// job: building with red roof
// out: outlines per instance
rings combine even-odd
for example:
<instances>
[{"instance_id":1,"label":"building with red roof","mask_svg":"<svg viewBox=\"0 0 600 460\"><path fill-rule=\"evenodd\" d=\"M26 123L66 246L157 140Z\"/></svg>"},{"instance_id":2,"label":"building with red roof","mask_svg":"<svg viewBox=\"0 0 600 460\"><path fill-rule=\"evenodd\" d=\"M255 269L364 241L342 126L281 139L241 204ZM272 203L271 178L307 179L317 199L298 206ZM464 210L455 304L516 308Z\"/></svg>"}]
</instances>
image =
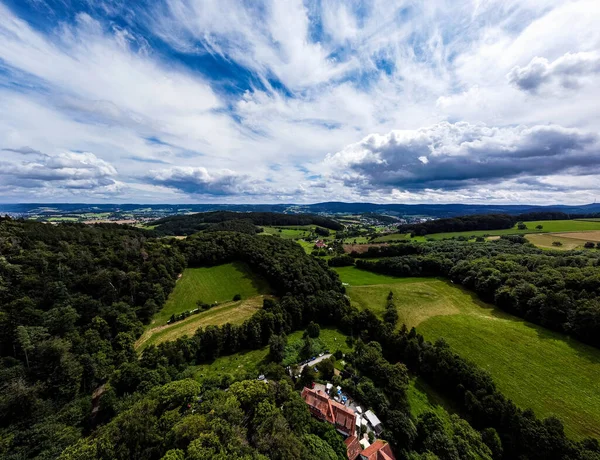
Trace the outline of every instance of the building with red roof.
<instances>
[{"instance_id":1,"label":"building with red roof","mask_svg":"<svg viewBox=\"0 0 600 460\"><path fill-rule=\"evenodd\" d=\"M382 440L377 440L358 455L358 460L396 460L394 455L389 444Z\"/></svg>"},{"instance_id":2,"label":"building with red roof","mask_svg":"<svg viewBox=\"0 0 600 460\"><path fill-rule=\"evenodd\" d=\"M359 442L357 436L350 436L344 441L347 448L347 456L349 460L354 460L358 457L362 450L362 447Z\"/></svg>"},{"instance_id":3,"label":"building with red roof","mask_svg":"<svg viewBox=\"0 0 600 460\"><path fill-rule=\"evenodd\" d=\"M324 391L310 389L305 387L302 392L302 397L309 407L312 415L319 419L324 420L334 425L339 432L346 436L354 436L355 432L356 418L355 412L342 404L329 398L329 396Z\"/></svg>"}]
</instances>

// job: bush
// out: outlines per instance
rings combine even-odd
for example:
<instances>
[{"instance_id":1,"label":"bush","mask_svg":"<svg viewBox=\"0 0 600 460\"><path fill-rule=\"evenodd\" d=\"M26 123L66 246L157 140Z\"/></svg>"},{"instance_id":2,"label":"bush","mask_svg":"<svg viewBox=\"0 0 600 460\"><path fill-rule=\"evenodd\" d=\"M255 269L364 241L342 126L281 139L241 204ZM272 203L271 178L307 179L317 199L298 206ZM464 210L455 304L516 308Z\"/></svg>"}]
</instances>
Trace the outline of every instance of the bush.
<instances>
[{"instance_id":1,"label":"bush","mask_svg":"<svg viewBox=\"0 0 600 460\"><path fill-rule=\"evenodd\" d=\"M240 301L242 298L241 294L236 294L235 296L234 294L233 301Z\"/></svg>"},{"instance_id":2,"label":"bush","mask_svg":"<svg viewBox=\"0 0 600 460\"><path fill-rule=\"evenodd\" d=\"M586 242L584 245L585 248L588 249L592 249L596 247L596 244L593 242Z\"/></svg>"},{"instance_id":3,"label":"bush","mask_svg":"<svg viewBox=\"0 0 600 460\"><path fill-rule=\"evenodd\" d=\"M563 245L562 242L558 241L553 241L552 244L554 246L559 247Z\"/></svg>"}]
</instances>

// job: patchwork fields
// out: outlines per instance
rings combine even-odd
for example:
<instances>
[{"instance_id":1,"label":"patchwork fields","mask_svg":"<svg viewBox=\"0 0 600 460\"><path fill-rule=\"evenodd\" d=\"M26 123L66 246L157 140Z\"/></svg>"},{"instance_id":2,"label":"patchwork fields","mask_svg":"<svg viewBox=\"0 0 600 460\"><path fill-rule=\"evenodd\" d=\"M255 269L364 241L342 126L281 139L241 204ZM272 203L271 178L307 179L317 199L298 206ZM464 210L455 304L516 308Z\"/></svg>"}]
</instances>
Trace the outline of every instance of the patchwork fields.
<instances>
[{"instance_id":1,"label":"patchwork fields","mask_svg":"<svg viewBox=\"0 0 600 460\"><path fill-rule=\"evenodd\" d=\"M523 408L532 408L538 416L545 417L556 414L564 423L566 432L573 437L600 436L600 351L513 316L482 302L472 293L444 280L428 278L397 278L379 275L349 267L336 268L343 282L348 283L347 292L353 304L360 308L368 308L382 316L387 295L392 290L400 317L400 324L406 323L409 328L413 326L429 340L444 338L458 354L489 371L501 391Z\"/></svg>"}]
</instances>

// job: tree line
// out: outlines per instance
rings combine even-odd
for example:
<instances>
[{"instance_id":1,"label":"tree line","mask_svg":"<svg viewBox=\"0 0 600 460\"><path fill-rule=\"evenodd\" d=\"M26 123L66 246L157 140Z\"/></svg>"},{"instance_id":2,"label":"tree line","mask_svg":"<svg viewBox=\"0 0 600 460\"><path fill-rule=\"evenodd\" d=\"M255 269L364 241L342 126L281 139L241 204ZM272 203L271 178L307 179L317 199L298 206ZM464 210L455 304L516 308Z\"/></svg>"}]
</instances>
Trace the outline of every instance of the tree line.
<instances>
[{"instance_id":1,"label":"tree line","mask_svg":"<svg viewBox=\"0 0 600 460\"><path fill-rule=\"evenodd\" d=\"M248 223L257 226L292 226L315 225L332 230L342 230L344 226L331 218L310 214L288 214L268 212L249 212L216 211L195 214L170 216L153 222L155 232L160 235L188 235L205 230L216 230L226 226L225 230L238 231L235 227L240 227L244 221L244 232L250 233ZM236 224L223 224L228 221L236 221Z\"/></svg>"}]
</instances>

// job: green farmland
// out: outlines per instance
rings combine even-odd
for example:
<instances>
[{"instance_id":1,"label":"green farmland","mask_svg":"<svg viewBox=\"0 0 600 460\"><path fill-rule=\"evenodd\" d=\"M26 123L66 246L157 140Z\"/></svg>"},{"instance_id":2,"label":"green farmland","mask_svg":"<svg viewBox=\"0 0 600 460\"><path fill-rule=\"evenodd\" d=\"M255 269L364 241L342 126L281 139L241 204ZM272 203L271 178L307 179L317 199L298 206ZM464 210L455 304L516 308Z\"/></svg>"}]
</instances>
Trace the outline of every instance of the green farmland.
<instances>
[{"instance_id":1,"label":"green farmland","mask_svg":"<svg viewBox=\"0 0 600 460\"><path fill-rule=\"evenodd\" d=\"M246 264L239 262L234 262L212 267L190 268L185 270L166 302L165 306L155 315L151 325L153 327L165 325L172 315L195 309L198 301L210 304L216 302L221 303L231 301L236 294L240 294L244 300L262 294L270 294L270 289L265 280L254 274Z\"/></svg>"},{"instance_id":2,"label":"green farmland","mask_svg":"<svg viewBox=\"0 0 600 460\"><path fill-rule=\"evenodd\" d=\"M429 340L444 338L458 354L490 372L500 390L520 407L533 409L538 416L545 417L556 414L564 423L566 432L573 437L600 436L600 351L508 314L478 300L474 294L444 280L416 278L394 278L361 271L351 267L337 268L343 282L349 283L347 290L353 304L360 308L369 308L377 314L382 315L388 292L393 291L401 323L413 326Z\"/></svg>"},{"instance_id":3,"label":"green farmland","mask_svg":"<svg viewBox=\"0 0 600 460\"><path fill-rule=\"evenodd\" d=\"M577 232L600 230L600 221L588 220L552 220L550 221L537 221L525 222L527 229L521 230L517 229L516 226L511 229L458 232L453 232L432 234L425 237L418 237L411 239L417 241L423 241L427 238L438 240L448 238L464 236L469 237L483 236L487 235L492 236L497 236L515 234L552 233ZM391 234L377 238L372 242L384 242L407 238L406 234ZM543 227L541 230L535 229L539 224Z\"/></svg>"}]
</instances>

